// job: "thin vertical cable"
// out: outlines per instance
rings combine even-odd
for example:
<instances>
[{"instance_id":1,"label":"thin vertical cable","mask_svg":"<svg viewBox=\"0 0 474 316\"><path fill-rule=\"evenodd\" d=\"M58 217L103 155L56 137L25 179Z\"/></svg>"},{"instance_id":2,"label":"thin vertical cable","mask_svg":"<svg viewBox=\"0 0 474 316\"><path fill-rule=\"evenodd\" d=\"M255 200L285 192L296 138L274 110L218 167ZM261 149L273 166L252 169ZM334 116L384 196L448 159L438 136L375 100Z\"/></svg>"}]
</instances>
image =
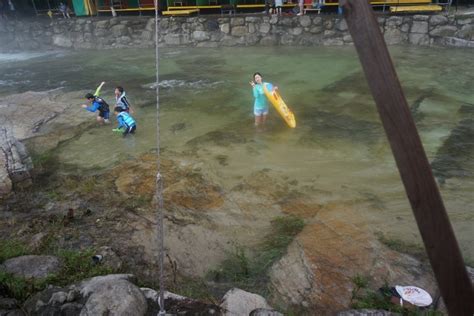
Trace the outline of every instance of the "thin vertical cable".
<instances>
[{"instance_id":1,"label":"thin vertical cable","mask_svg":"<svg viewBox=\"0 0 474 316\"><path fill-rule=\"evenodd\" d=\"M155 85L156 93L156 135L156 144L157 164L156 187L157 209L158 215L157 228L159 255L159 301L160 311L158 315L165 315L164 288L164 234L163 211L163 179L160 172L161 168L160 139L160 114L159 91L159 56L158 33L158 0L154 0L155 10L155 59L156 81Z\"/></svg>"}]
</instances>

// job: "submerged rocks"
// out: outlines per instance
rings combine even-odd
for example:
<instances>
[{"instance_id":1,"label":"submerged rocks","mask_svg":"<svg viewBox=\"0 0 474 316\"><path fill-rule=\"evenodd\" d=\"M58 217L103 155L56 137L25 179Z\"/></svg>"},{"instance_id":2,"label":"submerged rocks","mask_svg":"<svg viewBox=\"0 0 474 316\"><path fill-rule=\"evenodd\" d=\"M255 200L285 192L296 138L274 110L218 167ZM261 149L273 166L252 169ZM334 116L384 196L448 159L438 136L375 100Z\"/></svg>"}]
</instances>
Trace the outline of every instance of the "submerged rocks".
<instances>
[{"instance_id":1,"label":"submerged rocks","mask_svg":"<svg viewBox=\"0 0 474 316\"><path fill-rule=\"evenodd\" d=\"M211 131L211 132L195 138L187 142L187 145L199 147L200 146L208 145L210 144L218 146L227 147L233 144L240 144L248 142L244 137L240 135L236 132L230 131Z\"/></svg>"}]
</instances>

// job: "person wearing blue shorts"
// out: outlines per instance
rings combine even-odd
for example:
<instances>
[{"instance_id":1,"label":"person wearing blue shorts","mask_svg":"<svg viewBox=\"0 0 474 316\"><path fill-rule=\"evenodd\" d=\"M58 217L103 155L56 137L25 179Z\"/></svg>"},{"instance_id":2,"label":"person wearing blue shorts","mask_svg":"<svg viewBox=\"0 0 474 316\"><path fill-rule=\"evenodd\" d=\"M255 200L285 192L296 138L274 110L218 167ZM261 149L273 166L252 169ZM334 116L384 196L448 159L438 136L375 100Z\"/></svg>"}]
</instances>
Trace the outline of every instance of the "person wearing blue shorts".
<instances>
[{"instance_id":1,"label":"person wearing blue shorts","mask_svg":"<svg viewBox=\"0 0 474 316\"><path fill-rule=\"evenodd\" d=\"M257 72L253 76L253 80L249 82L253 89L253 95L255 99L254 102L254 106L255 126L258 127L264 125L266 121L268 113L269 108L267 99L264 92L264 84L268 90L272 91L276 89L276 87L272 87L270 83L263 82L263 79L261 74Z\"/></svg>"}]
</instances>

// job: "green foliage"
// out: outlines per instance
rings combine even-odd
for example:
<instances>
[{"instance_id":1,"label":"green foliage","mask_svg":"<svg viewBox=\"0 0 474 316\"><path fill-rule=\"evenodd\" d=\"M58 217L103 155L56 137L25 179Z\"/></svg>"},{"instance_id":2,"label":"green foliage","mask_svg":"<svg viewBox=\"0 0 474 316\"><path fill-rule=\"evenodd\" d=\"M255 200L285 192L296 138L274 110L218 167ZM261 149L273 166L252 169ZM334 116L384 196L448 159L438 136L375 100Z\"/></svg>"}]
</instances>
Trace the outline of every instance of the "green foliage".
<instances>
[{"instance_id":1,"label":"green foliage","mask_svg":"<svg viewBox=\"0 0 474 316\"><path fill-rule=\"evenodd\" d=\"M212 289L206 284L205 280L186 277L182 277L181 280L171 287L170 291L176 293L183 296L218 305L220 300L212 293Z\"/></svg>"},{"instance_id":2,"label":"green foliage","mask_svg":"<svg viewBox=\"0 0 474 316\"><path fill-rule=\"evenodd\" d=\"M364 289L368 287L368 285L369 281L367 277L358 274L352 278L352 280L357 289Z\"/></svg>"},{"instance_id":3,"label":"green foliage","mask_svg":"<svg viewBox=\"0 0 474 316\"><path fill-rule=\"evenodd\" d=\"M113 271L112 269L102 265L95 265L91 258L94 253L92 249L81 251L62 250L55 254L61 259L63 265L62 269L57 274L53 274L44 279L27 279L14 276L4 272L0 272L0 290L4 290L7 296L15 298L21 302L25 300L34 293L45 289L49 284L57 286L65 286L91 277L113 273L118 271Z\"/></svg>"},{"instance_id":4,"label":"green foliage","mask_svg":"<svg viewBox=\"0 0 474 316\"><path fill-rule=\"evenodd\" d=\"M426 251L422 245L411 243L406 242L399 239L390 238L381 233L376 233L375 235L381 243L385 245L389 248L393 250L398 252L407 254L412 255L420 259L427 259Z\"/></svg>"},{"instance_id":5,"label":"green foliage","mask_svg":"<svg viewBox=\"0 0 474 316\"><path fill-rule=\"evenodd\" d=\"M470 267L474 267L474 259L468 257L464 257L465 266L466 265Z\"/></svg>"},{"instance_id":6,"label":"green foliage","mask_svg":"<svg viewBox=\"0 0 474 316\"><path fill-rule=\"evenodd\" d=\"M236 247L234 251L223 261L218 269L209 271L208 278L216 282L227 282L246 290L256 292L264 295L268 292L266 284L268 280L267 272L274 262L284 255L288 246L293 239L304 227L304 221L298 217L289 216L287 217L279 217L272 221L271 226L271 232L265 237L263 242L256 250L257 254L250 258L242 247Z\"/></svg>"},{"instance_id":7,"label":"green foliage","mask_svg":"<svg viewBox=\"0 0 474 316\"><path fill-rule=\"evenodd\" d=\"M124 209L134 210L138 208L144 208L150 205L151 204L152 196L146 196L137 195L130 197L125 199L125 200L122 204Z\"/></svg>"},{"instance_id":8,"label":"green foliage","mask_svg":"<svg viewBox=\"0 0 474 316\"><path fill-rule=\"evenodd\" d=\"M387 283L378 291L374 291L368 288L369 286L369 280L367 277L356 275L352 280L354 284L354 288L352 292L351 307L354 309L370 309L385 310L405 316L416 316L420 315L427 316L442 316L443 314L438 311L428 309L406 308L392 303L391 300L392 294Z\"/></svg>"},{"instance_id":9,"label":"green foliage","mask_svg":"<svg viewBox=\"0 0 474 316\"><path fill-rule=\"evenodd\" d=\"M63 266L61 270L58 274L52 275L47 278L48 283L60 286L64 286L84 279L96 276L109 274L115 272L111 268L98 264L93 264L92 257L96 251L90 249L79 252L68 250L60 250L56 255L62 260Z\"/></svg>"},{"instance_id":10,"label":"green foliage","mask_svg":"<svg viewBox=\"0 0 474 316\"><path fill-rule=\"evenodd\" d=\"M45 289L47 284L43 281L32 279L27 279L19 277L15 277L14 275L4 272L0 271L0 294L3 294L9 297L13 297L21 302L25 300L30 296L36 292Z\"/></svg>"},{"instance_id":11,"label":"green foliage","mask_svg":"<svg viewBox=\"0 0 474 316\"><path fill-rule=\"evenodd\" d=\"M352 291L352 296L351 300L352 300L356 299L358 294L361 289L366 289L368 286L368 278L358 274L352 278L352 281L354 285L354 287Z\"/></svg>"},{"instance_id":12,"label":"green foliage","mask_svg":"<svg viewBox=\"0 0 474 316\"><path fill-rule=\"evenodd\" d=\"M57 168L58 161L54 151L50 150L42 153L37 153L33 152L30 154L36 175L39 176L39 179L47 180L47 176Z\"/></svg>"},{"instance_id":13,"label":"green foliage","mask_svg":"<svg viewBox=\"0 0 474 316\"><path fill-rule=\"evenodd\" d=\"M27 246L22 243L16 240L1 240L0 243L0 263L10 258L11 258L23 255L27 253Z\"/></svg>"},{"instance_id":14,"label":"green foliage","mask_svg":"<svg viewBox=\"0 0 474 316\"><path fill-rule=\"evenodd\" d=\"M89 194L95 191L96 189L97 184L97 180L93 177L89 177L87 178L82 180L77 188L78 191L82 193Z\"/></svg>"},{"instance_id":15,"label":"green foliage","mask_svg":"<svg viewBox=\"0 0 474 316\"><path fill-rule=\"evenodd\" d=\"M223 261L218 269L209 271L208 276L211 279L216 282L232 282L240 284L244 284L250 281L251 276L250 271L250 266L251 264L243 248L236 246L233 252L229 253L228 257Z\"/></svg>"},{"instance_id":16,"label":"green foliage","mask_svg":"<svg viewBox=\"0 0 474 316\"><path fill-rule=\"evenodd\" d=\"M54 159L51 151L47 151L42 153L38 153L32 152L31 154L31 158L34 166L37 167L41 167L51 163Z\"/></svg>"},{"instance_id":17,"label":"green foliage","mask_svg":"<svg viewBox=\"0 0 474 316\"><path fill-rule=\"evenodd\" d=\"M45 193L49 200L59 200L61 198L61 194L55 190L53 189L51 190L45 192Z\"/></svg>"},{"instance_id":18,"label":"green foliage","mask_svg":"<svg viewBox=\"0 0 474 316\"><path fill-rule=\"evenodd\" d=\"M390 296L386 296L385 294L377 292L372 291L367 289L360 293L360 289L353 293L353 297L351 307L355 309L379 309L391 311L396 312L400 312L401 307L395 305L390 302Z\"/></svg>"}]
</instances>

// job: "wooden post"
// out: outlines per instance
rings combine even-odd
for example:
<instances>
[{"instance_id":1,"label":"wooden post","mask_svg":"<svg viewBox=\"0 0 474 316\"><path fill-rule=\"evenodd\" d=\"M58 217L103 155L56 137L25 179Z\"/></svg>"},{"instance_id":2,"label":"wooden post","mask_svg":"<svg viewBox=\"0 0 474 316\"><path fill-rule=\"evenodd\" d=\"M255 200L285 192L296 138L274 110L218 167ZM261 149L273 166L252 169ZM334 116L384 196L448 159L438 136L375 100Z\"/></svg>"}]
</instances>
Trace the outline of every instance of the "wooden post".
<instances>
[{"instance_id":1,"label":"wooden post","mask_svg":"<svg viewBox=\"0 0 474 316\"><path fill-rule=\"evenodd\" d=\"M424 150L413 119L393 65L377 21L367 0L341 0L345 17L382 122L387 136L420 232L441 293L450 315L457 316L473 316L474 302L473 289L465 267L464 262L429 163Z\"/></svg>"}]
</instances>

